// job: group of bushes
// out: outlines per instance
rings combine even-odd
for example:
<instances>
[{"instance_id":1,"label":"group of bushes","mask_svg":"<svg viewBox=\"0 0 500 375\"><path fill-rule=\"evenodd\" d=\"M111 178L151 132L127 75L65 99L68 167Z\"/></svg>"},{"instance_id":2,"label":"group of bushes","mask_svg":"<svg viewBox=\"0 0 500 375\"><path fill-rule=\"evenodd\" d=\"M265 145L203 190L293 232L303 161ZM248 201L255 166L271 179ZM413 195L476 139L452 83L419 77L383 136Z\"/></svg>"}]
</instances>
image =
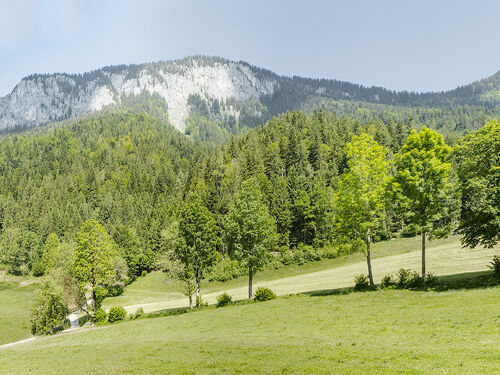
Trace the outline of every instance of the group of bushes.
<instances>
[{"instance_id":1,"label":"group of bushes","mask_svg":"<svg viewBox=\"0 0 500 375\"><path fill-rule=\"evenodd\" d=\"M383 277L379 286L384 289L434 289L439 285L439 281L436 275L432 273L428 273L424 280L415 270L401 268L395 276L390 274ZM369 280L367 275L361 274L354 278L355 285L353 290L360 291L372 289L369 284Z\"/></svg>"},{"instance_id":2,"label":"group of bushes","mask_svg":"<svg viewBox=\"0 0 500 375\"><path fill-rule=\"evenodd\" d=\"M276 295L271 289L263 287L259 287L255 292L254 301L258 302L262 302L275 299ZM223 293L217 297L216 307L223 307L232 304L232 298L228 293Z\"/></svg>"},{"instance_id":3,"label":"group of bushes","mask_svg":"<svg viewBox=\"0 0 500 375\"><path fill-rule=\"evenodd\" d=\"M331 259L354 252L353 246L349 244L341 245L343 244L325 246L318 248L300 243L297 247L291 249L287 246L283 246L274 254L266 265L266 269L277 269L284 265L296 264L301 265L311 262L318 261L322 259ZM208 272L205 277L209 281L217 281L224 282L246 275L248 270L241 265L237 260L226 257L221 257Z\"/></svg>"},{"instance_id":4,"label":"group of bushes","mask_svg":"<svg viewBox=\"0 0 500 375\"><path fill-rule=\"evenodd\" d=\"M124 320L126 318L127 314L126 310L121 306L112 306L107 314L104 309L100 308L97 309L94 314L94 324L103 324L107 322L113 323ZM141 307L135 314L131 315L131 320L138 314L144 313Z\"/></svg>"}]
</instances>

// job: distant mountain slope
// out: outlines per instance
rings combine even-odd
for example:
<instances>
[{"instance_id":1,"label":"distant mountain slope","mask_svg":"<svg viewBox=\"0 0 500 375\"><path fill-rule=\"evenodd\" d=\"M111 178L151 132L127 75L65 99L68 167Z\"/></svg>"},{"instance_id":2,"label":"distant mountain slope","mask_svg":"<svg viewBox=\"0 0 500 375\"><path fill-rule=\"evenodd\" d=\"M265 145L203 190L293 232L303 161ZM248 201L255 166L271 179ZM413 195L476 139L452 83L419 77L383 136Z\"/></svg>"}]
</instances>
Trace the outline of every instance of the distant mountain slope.
<instances>
[{"instance_id":1,"label":"distant mountain slope","mask_svg":"<svg viewBox=\"0 0 500 375\"><path fill-rule=\"evenodd\" d=\"M410 107L437 107L463 105L479 106L491 109L500 106L500 71L490 77L450 91L438 93L420 93L397 92L378 87L367 87L343 81L280 76L267 70L252 66L244 62L236 62L214 57L195 56L180 60L136 65L124 65L107 67L84 74L61 74L33 75L22 79L10 94L0 99L0 130L32 127L97 111L109 106L117 106L149 96L162 100L171 123L183 132L190 115L196 113L222 124L229 131L235 132L235 127L252 126L284 111L303 108L305 103L317 102L317 98L339 101L352 101Z\"/></svg>"}]
</instances>

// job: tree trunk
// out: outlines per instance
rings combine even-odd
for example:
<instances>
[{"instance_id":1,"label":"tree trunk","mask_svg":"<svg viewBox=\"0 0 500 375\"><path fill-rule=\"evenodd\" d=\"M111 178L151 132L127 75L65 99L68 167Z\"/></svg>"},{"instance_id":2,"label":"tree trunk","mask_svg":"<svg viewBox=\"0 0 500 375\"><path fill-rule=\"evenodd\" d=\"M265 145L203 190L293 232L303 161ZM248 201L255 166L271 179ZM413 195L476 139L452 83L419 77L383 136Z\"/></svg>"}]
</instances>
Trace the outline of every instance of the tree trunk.
<instances>
[{"instance_id":1,"label":"tree trunk","mask_svg":"<svg viewBox=\"0 0 500 375\"><path fill-rule=\"evenodd\" d=\"M253 295L252 291L252 287L253 271L251 264L249 267L249 299L252 299Z\"/></svg>"},{"instance_id":2,"label":"tree trunk","mask_svg":"<svg viewBox=\"0 0 500 375\"><path fill-rule=\"evenodd\" d=\"M96 292L94 288L92 291L93 307L94 311L97 310Z\"/></svg>"},{"instance_id":3,"label":"tree trunk","mask_svg":"<svg viewBox=\"0 0 500 375\"><path fill-rule=\"evenodd\" d=\"M200 307L199 306L201 302L200 291L199 272L199 269L196 269L195 273L196 289L196 307Z\"/></svg>"},{"instance_id":4,"label":"tree trunk","mask_svg":"<svg viewBox=\"0 0 500 375\"><path fill-rule=\"evenodd\" d=\"M189 309L192 309L192 296L190 293L189 298Z\"/></svg>"},{"instance_id":5,"label":"tree trunk","mask_svg":"<svg viewBox=\"0 0 500 375\"><path fill-rule=\"evenodd\" d=\"M374 287L374 284L372 271L371 264L370 251L371 239L370 235L370 231L368 228L367 233L367 264L368 270L369 282L371 287Z\"/></svg>"},{"instance_id":6,"label":"tree trunk","mask_svg":"<svg viewBox=\"0 0 500 375\"><path fill-rule=\"evenodd\" d=\"M426 232L424 231L422 231L422 279L425 280L426 272L426 255L425 253L426 249Z\"/></svg>"}]
</instances>

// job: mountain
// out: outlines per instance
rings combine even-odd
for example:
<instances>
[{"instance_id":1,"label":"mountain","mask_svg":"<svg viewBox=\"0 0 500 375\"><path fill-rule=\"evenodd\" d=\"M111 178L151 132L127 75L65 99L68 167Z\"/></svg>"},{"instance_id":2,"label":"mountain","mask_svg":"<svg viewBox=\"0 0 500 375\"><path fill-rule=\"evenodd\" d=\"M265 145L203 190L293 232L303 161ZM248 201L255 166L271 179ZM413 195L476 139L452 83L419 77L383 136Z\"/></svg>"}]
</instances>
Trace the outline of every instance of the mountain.
<instances>
[{"instance_id":1,"label":"mountain","mask_svg":"<svg viewBox=\"0 0 500 375\"><path fill-rule=\"evenodd\" d=\"M487 110L498 109L500 105L500 71L488 78L446 92L430 93L397 92L378 87L370 87L334 80L280 76L270 71L253 66L245 62L237 62L215 57L194 56L174 61L150 63L138 65L123 65L107 67L83 74L35 74L22 79L10 94L0 99L0 130L5 131L21 128L28 128L83 115L109 107L141 105L153 101L167 112L169 120L178 129L184 132L192 114L208 118L229 132L235 133L240 127L251 127L287 110L302 109L309 110L321 103L324 108L340 102L367 103L400 107L449 108L459 106L478 106Z\"/></svg>"}]
</instances>

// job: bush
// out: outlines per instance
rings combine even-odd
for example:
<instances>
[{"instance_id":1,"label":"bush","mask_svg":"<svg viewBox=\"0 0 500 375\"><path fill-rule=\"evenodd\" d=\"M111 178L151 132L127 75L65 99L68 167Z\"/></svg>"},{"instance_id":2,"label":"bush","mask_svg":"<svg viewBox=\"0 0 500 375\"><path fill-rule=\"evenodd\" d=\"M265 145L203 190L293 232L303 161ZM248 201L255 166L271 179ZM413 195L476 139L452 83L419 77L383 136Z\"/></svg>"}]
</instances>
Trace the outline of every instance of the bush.
<instances>
[{"instance_id":1,"label":"bush","mask_svg":"<svg viewBox=\"0 0 500 375\"><path fill-rule=\"evenodd\" d=\"M198 308L204 307L208 307L208 303L203 301L202 297L201 296L197 296L196 298L195 305Z\"/></svg>"},{"instance_id":2,"label":"bush","mask_svg":"<svg viewBox=\"0 0 500 375\"><path fill-rule=\"evenodd\" d=\"M103 323L106 321L107 317L107 315L104 309L100 308L98 308L94 313L94 323L99 324L99 323Z\"/></svg>"},{"instance_id":3,"label":"bush","mask_svg":"<svg viewBox=\"0 0 500 375\"><path fill-rule=\"evenodd\" d=\"M490 269L492 270L495 277L500 278L500 257L496 255L495 255L492 260L489 266Z\"/></svg>"},{"instance_id":4,"label":"bush","mask_svg":"<svg viewBox=\"0 0 500 375\"><path fill-rule=\"evenodd\" d=\"M270 289L268 288L263 287L259 287L255 292L255 296L254 297L255 301L261 302L275 299L276 297L275 293Z\"/></svg>"},{"instance_id":5,"label":"bush","mask_svg":"<svg viewBox=\"0 0 500 375\"><path fill-rule=\"evenodd\" d=\"M339 253L338 249L334 247L330 246L326 247L323 247L322 249L323 253L323 257L329 259L333 259L337 257L338 257Z\"/></svg>"},{"instance_id":6,"label":"bush","mask_svg":"<svg viewBox=\"0 0 500 375\"><path fill-rule=\"evenodd\" d=\"M127 314L125 309L121 306L115 306L110 308L108 316L108 320L110 323L114 323L119 321L124 320Z\"/></svg>"},{"instance_id":7,"label":"bush","mask_svg":"<svg viewBox=\"0 0 500 375\"><path fill-rule=\"evenodd\" d=\"M123 286L121 285L111 285L106 287L106 292L107 290L106 296L109 297L119 296L119 295L123 294L124 290Z\"/></svg>"},{"instance_id":8,"label":"bush","mask_svg":"<svg viewBox=\"0 0 500 375\"><path fill-rule=\"evenodd\" d=\"M141 277L143 277L147 276L147 271L145 270L143 270L141 274Z\"/></svg>"},{"instance_id":9,"label":"bush","mask_svg":"<svg viewBox=\"0 0 500 375\"><path fill-rule=\"evenodd\" d=\"M417 288L422 286L422 280L417 272L410 269L405 269L401 268L397 274L397 287L400 289L410 289Z\"/></svg>"},{"instance_id":10,"label":"bush","mask_svg":"<svg viewBox=\"0 0 500 375\"><path fill-rule=\"evenodd\" d=\"M389 275L384 276L381 281L381 287L384 288L389 288L395 285L395 281L393 279L392 275L388 274Z\"/></svg>"},{"instance_id":11,"label":"bush","mask_svg":"<svg viewBox=\"0 0 500 375\"><path fill-rule=\"evenodd\" d=\"M229 305L232 301L232 297L226 293L220 294L222 295L217 296L217 302L216 306L219 307L223 307Z\"/></svg>"},{"instance_id":12,"label":"bush","mask_svg":"<svg viewBox=\"0 0 500 375\"><path fill-rule=\"evenodd\" d=\"M68 310L64 298L62 289L52 281L50 280L43 283L35 299L34 306L31 315L31 332L34 334L47 334L54 333L58 327L64 324Z\"/></svg>"},{"instance_id":13,"label":"bush","mask_svg":"<svg viewBox=\"0 0 500 375\"><path fill-rule=\"evenodd\" d=\"M134 320L137 319L138 319L145 315L144 311L142 307L139 307L134 314L133 314L129 317Z\"/></svg>"},{"instance_id":14,"label":"bush","mask_svg":"<svg viewBox=\"0 0 500 375\"><path fill-rule=\"evenodd\" d=\"M355 276L354 280L355 286L354 285L354 290L358 291L367 290L369 287L369 279L367 275L363 274Z\"/></svg>"},{"instance_id":15,"label":"bush","mask_svg":"<svg viewBox=\"0 0 500 375\"><path fill-rule=\"evenodd\" d=\"M241 266L237 260L231 259L227 257L221 259L213 265L205 277L210 281L219 281L223 282L228 281L241 276L245 275L246 269Z\"/></svg>"},{"instance_id":16,"label":"bush","mask_svg":"<svg viewBox=\"0 0 500 375\"><path fill-rule=\"evenodd\" d=\"M435 288L439 285L439 281L437 276L436 275L432 273L428 273L425 278L425 285L430 288Z\"/></svg>"}]
</instances>

